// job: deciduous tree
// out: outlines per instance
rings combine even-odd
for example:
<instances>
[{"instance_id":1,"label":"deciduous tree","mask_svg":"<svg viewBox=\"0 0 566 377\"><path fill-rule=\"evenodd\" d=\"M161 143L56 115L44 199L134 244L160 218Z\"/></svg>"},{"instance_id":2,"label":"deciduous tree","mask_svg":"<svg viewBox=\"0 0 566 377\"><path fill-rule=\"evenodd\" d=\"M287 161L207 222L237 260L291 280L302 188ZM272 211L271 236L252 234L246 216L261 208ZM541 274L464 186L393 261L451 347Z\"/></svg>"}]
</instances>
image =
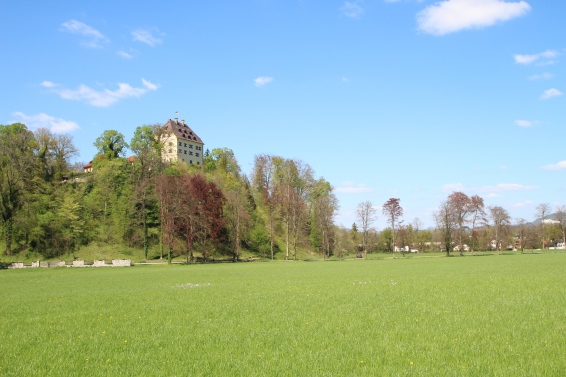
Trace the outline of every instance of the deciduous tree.
<instances>
[{"instance_id":1,"label":"deciduous tree","mask_svg":"<svg viewBox=\"0 0 566 377\"><path fill-rule=\"evenodd\" d=\"M398 198L391 198L386 201L387 202L383 205L382 212L387 218L387 220L391 227L392 233L393 253L395 253L395 246L396 230L395 226L400 224L399 219L403 214L403 208L399 205L400 199ZM404 251L403 254L404 257Z\"/></svg>"},{"instance_id":2,"label":"deciduous tree","mask_svg":"<svg viewBox=\"0 0 566 377\"><path fill-rule=\"evenodd\" d=\"M377 218L377 211L374 207L372 202L366 201L358 204L356 211L356 216L360 225L361 229L362 237L362 246L364 254L367 260L367 242L368 232L374 222Z\"/></svg>"}]
</instances>

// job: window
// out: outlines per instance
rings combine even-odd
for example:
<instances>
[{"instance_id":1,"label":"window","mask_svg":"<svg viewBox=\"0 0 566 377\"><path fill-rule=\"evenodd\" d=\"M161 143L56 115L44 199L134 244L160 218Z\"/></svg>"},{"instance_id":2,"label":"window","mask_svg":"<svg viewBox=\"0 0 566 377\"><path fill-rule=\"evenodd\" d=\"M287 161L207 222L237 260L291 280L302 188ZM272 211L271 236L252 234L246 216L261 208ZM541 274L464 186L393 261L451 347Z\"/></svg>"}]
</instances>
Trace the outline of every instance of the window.
<instances>
[{"instance_id":1,"label":"window","mask_svg":"<svg viewBox=\"0 0 566 377\"><path fill-rule=\"evenodd\" d=\"M187 147L187 145L188 144L184 143L184 147Z\"/></svg>"},{"instance_id":2,"label":"window","mask_svg":"<svg viewBox=\"0 0 566 377\"><path fill-rule=\"evenodd\" d=\"M184 150L184 154L187 154L187 152L188 151Z\"/></svg>"},{"instance_id":3,"label":"window","mask_svg":"<svg viewBox=\"0 0 566 377\"><path fill-rule=\"evenodd\" d=\"M178 149L178 152L179 154L183 152L182 151L181 149Z\"/></svg>"},{"instance_id":4,"label":"window","mask_svg":"<svg viewBox=\"0 0 566 377\"><path fill-rule=\"evenodd\" d=\"M197 165L200 165L200 162L197 161Z\"/></svg>"},{"instance_id":5,"label":"window","mask_svg":"<svg viewBox=\"0 0 566 377\"><path fill-rule=\"evenodd\" d=\"M192 149L193 147L193 145L191 144L189 144L189 148Z\"/></svg>"},{"instance_id":6,"label":"window","mask_svg":"<svg viewBox=\"0 0 566 377\"><path fill-rule=\"evenodd\" d=\"M191 151L189 151L189 155L193 155L193 152Z\"/></svg>"},{"instance_id":7,"label":"window","mask_svg":"<svg viewBox=\"0 0 566 377\"><path fill-rule=\"evenodd\" d=\"M190 160L190 164L192 164L192 160Z\"/></svg>"},{"instance_id":8,"label":"window","mask_svg":"<svg viewBox=\"0 0 566 377\"><path fill-rule=\"evenodd\" d=\"M196 155L194 156L197 156L198 158L199 154L198 152L194 154Z\"/></svg>"},{"instance_id":9,"label":"window","mask_svg":"<svg viewBox=\"0 0 566 377\"><path fill-rule=\"evenodd\" d=\"M181 142L177 143L180 145L178 146L182 146L182 143Z\"/></svg>"}]
</instances>

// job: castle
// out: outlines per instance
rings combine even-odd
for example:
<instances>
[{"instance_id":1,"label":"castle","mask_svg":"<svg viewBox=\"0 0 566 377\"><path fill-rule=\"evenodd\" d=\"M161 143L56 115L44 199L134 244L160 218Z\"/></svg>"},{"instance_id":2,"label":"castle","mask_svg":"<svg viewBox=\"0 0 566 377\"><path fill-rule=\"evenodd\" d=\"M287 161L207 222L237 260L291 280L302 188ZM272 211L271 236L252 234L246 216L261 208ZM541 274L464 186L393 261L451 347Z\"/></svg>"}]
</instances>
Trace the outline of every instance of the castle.
<instances>
[{"instance_id":1,"label":"castle","mask_svg":"<svg viewBox=\"0 0 566 377\"><path fill-rule=\"evenodd\" d=\"M203 165L203 149L204 143L196 133L182 120L179 122L177 117L173 120L169 119L163 127L163 133L161 137L161 141L163 146L162 153L162 159L166 162L183 161L190 165L194 164L199 165Z\"/></svg>"}]
</instances>

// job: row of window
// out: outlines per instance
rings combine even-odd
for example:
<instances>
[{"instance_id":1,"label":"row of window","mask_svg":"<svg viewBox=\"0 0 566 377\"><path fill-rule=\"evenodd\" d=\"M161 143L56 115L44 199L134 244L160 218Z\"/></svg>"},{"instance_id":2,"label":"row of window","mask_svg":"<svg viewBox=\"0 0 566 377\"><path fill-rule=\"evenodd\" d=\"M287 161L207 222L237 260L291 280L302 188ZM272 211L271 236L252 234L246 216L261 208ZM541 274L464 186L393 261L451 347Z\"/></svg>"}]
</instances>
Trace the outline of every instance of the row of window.
<instances>
[{"instance_id":1,"label":"row of window","mask_svg":"<svg viewBox=\"0 0 566 377\"><path fill-rule=\"evenodd\" d=\"M178 153L181 154L187 154L187 150L184 150L178 149ZM200 156L199 152L195 152L194 155L198 157L199 156ZM189 156L190 155L193 155L193 151L188 151Z\"/></svg>"},{"instance_id":2,"label":"row of window","mask_svg":"<svg viewBox=\"0 0 566 377\"><path fill-rule=\"evenodd\" d=\"M178 142L179 147L185 147L185 148L187 147L191 149L193 148L193 145L191 144L186 145L188 144L186 143ZM202 150L202 147L200 146L195 146L195 149L198 150Z\"/></svg>"}]
</instances>

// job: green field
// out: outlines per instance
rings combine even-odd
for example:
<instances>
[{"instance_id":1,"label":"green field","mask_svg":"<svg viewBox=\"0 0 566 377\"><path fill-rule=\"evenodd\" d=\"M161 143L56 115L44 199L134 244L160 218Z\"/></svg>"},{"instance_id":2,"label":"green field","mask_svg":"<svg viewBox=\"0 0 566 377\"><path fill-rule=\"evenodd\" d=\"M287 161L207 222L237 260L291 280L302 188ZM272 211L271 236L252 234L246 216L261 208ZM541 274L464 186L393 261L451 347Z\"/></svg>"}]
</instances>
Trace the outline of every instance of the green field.
<instances>
[{"instance_id":1,"label":"green field","mask_svg":"<svg viewBox=\"0 0 566 377\"><path fill-rule=\"evenodd\" d=\"M283 262L194 265L137 266L129 268L33 269L0 271L0 376L7 376L198 376L297 376L562 376L566 375L566 253L452 258L420 258L318 262Z\"/></svg>"}]
</instances>

